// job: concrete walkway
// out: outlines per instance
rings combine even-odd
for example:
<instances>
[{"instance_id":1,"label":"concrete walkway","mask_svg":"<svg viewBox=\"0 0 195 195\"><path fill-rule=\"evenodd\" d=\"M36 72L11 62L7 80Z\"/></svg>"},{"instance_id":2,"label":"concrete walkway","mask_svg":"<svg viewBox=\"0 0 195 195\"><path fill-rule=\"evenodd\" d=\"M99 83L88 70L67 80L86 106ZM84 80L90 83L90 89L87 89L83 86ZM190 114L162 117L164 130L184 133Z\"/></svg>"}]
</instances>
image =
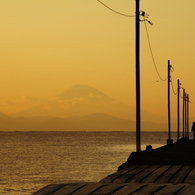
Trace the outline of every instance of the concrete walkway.
<instances>
[{"instance_id":1,"label":"concrete walkway","mask_svg":"<svg viewBox=\"0 0 195 195\"><path fill-rule=\"evenodd\" d=\"M190 195L195 194L195 140L179 140L179 142L173 144L168 146L164 146L160 148L156 149L139 152L140 153L133 152L128 159L127 162L120 166L118 171L110 175L103 179L99 182L95 183L77 183L59 184L55 184L49 185L38 191L33 194L34 195L104 195L108 194L109 195L157 195Z\"/></svg>"}]
</instances>

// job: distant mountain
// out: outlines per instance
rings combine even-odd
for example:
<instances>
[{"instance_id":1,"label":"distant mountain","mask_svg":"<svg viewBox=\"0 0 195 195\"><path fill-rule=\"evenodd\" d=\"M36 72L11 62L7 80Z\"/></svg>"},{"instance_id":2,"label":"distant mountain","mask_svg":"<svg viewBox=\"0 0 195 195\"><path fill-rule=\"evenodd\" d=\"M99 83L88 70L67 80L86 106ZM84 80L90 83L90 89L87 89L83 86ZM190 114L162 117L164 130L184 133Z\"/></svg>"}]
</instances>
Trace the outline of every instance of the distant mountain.
<instances>
[{"instance_id":1,"label":"distant mountain","mask_svg":"<svg viewBox=\"0 0 195 195\"><path fill-rule=\"evenodd\" d=\"M107 102L105 103L114 101L115 100L100 91L88 85L76 85L68 89L56 97L60 99L66 100L81 99L79 98L84 99L90 101Z\"/></svg>"},{"instance_id":2,"label":"distant mountain","mask_svg":"<svg viewBox=\"0 0 195 195\"><path fill-rule=\"evenodd\" d=\"M10 129L12 126L13 122L13 118L10 117L1 112L0 113L0 130L6 130L4 131L8 130L12 130Z\"/></svg>"},{"instance_id":3,"label":"distant mountain","mask_svg":"<svg viewBox=\"0 0 195 195\"><path fill-rule=\"evenodd\" d=\"M83 116L96 113L102 113L126 119L135 120L135 108L126 105L120 102L115 100L107 95L96 89L88 85L75 85L52 99L43 101L43 100L36 106L31 107L21 112L10 115L10 116L15 117L23 116L24 117L33 117L37 116L56 117L60 117L64 118L73 116L77 115L79 116ZM142 110L142 121L146 121L162 123L168 120L164 117L160 116L149 113Z\"/></svg>"},{"instance_id":4,"label":"distant mountain","mask_svg":"<svg viewBox=\"0 0 195 195\"><path fill-rule=\"evenodd\" d=\"M60 130L64 130L64 129L72 131L129 131L135 129L135 122L129 120L111 116L106 114L96 113L97 114L92 114L80 117L62 119L64 118L53 118L44 122L44 128L52 130L50 129L55 126L56 127Z\"/></svg>"},{"instance_id":5,"label":"distant mountain","mask_svg":"<svg viewBox=\"0 0 195 195\"><path fill-rule=\"evenodd\" d=\"M30 117L28 118L24 117L20 117L14 118L7 116L0 112L0 131L135 131L135 122L131 120L119 118L105 114L100 113L92 114L80 117L78 116L66 118L50 117ZM166 131L166 124L159 124L146 122L142 122L143 130L148 131Z\"/></svg>"},{"instance_id":6,"label":"distant mountain","mask_svg":"<svg viewBox=\"0 0 195 195\"><path fill-rule=\"evenodd\" d=\"M76 85L68 89L51 100L43 101L38 105L27 109L23 111L18 113L12 114L9 116L16 117L22 116L26 117L41 116L64 117L68 117L76 115L82 116L95 113L103 113L116 116L117 117L132 119L134 118L134 109L131 108L117 101L105 94L94 88L87 85Z\"/></svg>"},{"instance_id":7,"label":"distant mountain","mask_svg":"<svg viewBox=\"0 0 195 195\"><path fill-rule=\"evenodd\" d=\"M11 118L7 115L2 112L0 112L0 120L9 121Z\"/></svg>"}]
</instances>

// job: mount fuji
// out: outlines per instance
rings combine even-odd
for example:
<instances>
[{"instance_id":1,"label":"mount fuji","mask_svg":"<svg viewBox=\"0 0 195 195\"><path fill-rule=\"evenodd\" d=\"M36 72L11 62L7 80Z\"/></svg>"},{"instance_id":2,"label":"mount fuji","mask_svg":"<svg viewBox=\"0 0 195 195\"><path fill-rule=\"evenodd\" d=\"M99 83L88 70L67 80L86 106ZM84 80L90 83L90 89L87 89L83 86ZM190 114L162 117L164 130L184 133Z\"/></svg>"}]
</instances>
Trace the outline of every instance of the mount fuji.
<instances>
[{"instance_id":1,"label":"mount fuji","mask_svg":"<svg viewBox=\"0 0 195 195\"><path fill-rule=\"evenodd\" d=\"M21 117L19 116L28 117L40 116L55 117L59 117L64 118L74 116L83 116L91 114L100 113L110 115L116 117L132 120L135 120L135 108L124 104L112 98L98 90L88 85L75 85L56 96L52 99L47 99L46 101L42 101L37 105L29 108L18 113L12 114L9 116L16 117ZM147 121L160 123L165 122L161 116L155 115L145 111L142 111L142 120Z\"/></svg>"}]
</instances>

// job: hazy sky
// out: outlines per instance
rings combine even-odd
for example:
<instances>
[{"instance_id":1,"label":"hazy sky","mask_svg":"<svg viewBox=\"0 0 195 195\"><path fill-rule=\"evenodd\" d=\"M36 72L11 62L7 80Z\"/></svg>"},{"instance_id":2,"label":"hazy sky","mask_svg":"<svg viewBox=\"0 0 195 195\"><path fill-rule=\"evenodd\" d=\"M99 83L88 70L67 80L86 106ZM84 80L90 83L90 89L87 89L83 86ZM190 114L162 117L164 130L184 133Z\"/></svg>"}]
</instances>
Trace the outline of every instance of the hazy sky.
<instances>
[{"instance_id":1,"label":"hazy sky","mask_svg":"<svg viewBox=\"0 0 195 195\"><path fill-rule=\"evenodd\" d=\"M57 95L76 84L87 84L128 105L135 106L135 18L124 17L114 13L104 7L96 0L1 0L0 13L1 13L0 22L0 84L1 88L0 105L0 111L7 113L17 112L31 105L25 99L37 99L52 98ZM182 85L190 95L191 105L191 115L195 116L195 92L194 88L195 62L195 27L194 22L195 14L194 10L195 4L195 0L190 0L186 1L182 0L140 0L141 9L149 14L149 18L154 24L153 26L147 25L154 55L159 72L163 78L167 78L167 62L170 58L173 67L172 78L175 89L176 89L177 79L181 80ZM155 69L150 55L144 23L141 21L141 81L142 109L165 116L167 112L167 82L160 81ZM118 11L127 14L134 15L135 11L135 0L101 0L106 4ZM172 97L173 105L176 105L176 96L172 93ZM174 116L176 111L173 106L172 112Z\"/></svg>"}]
</instances>

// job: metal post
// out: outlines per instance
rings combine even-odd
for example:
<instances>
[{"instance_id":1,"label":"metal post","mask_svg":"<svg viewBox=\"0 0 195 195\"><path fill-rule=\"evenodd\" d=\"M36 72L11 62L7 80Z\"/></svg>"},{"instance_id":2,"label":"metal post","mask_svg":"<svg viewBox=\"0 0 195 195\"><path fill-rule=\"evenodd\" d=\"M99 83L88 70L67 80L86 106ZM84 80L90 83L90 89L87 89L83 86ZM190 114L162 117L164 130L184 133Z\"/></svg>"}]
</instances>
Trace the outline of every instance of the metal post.
<instances>
[{"instance_id":1,"label":"metal post","mask_svg":"<svg viewBox=\"0 0 195 195\"><path fill-rule=\"evenodd\" d=\"M186 137L189 137L189 96L187 93L186 98Z\"/></svg>"},{"instance_id":2,"label":"metal post","mask_svg":"<svg viewBox=\"0 0 195 195\"><path fill-rule=\"evenodd\" d=\"M180 136L180 82L178 78L178 84L177 82L178 86L178 91L177 89L178 93L178 97L176 98L178 98L177 103L177 140L179 140Z\"/></svg>"},{"instance_id":3,"label":"metal post","mask_svg":"<svg viewBox=\"0 0 195 195\"><path fill-rule=\"evenodd\" d=\"M136 151L139 152L141 151L141 119L140 102L140 9L139 0L136 0L136 16L135 20L136 26Z\"/></svg>"},{"instance_id":4,"label":"metal post","mask_svg":"<svg viewBox=\"0 0 195 195\"><path fill-rule=\"evenodd\" d=\"M188 93L188 136L190 136L190 95Z\"/></svg>"},{"instance_id":5,"label":"metal post","mask_svg":"<svg viewBox=\"0 0 195 195\"><path fill-rule=\"evenodd\" d=\"M188 95L188 101L187 108L188 106L188 111L187 116L188 114L188 119L187 124L188 122L188 138L189 136L189 104L190 102L189 97L189 93Z\"/></svg>"},{"instance_id":6,"label":"metal post","mask_svg":"<svg viewBox=\"0 0 195 195\"><path fill-rule=\"evenodd\" d=\"M185 139L187 136L187 93L185 93Z\"/></svg>"},{"instance_id":7,"label":"metal post","mask_svg":"<svg viewBox=\"0 0 195 195\"><path fill-rule=\"evenodd\" d=\"M183 89L183 139L185 136L185 89Z\"/></svg>"},{"instance_id":8,"label":"metal post","mask_svg":"<svg viewBox=\"0 0 195 195\"><path fill-rule=\"evenodd\" d=\"M168 134L167 145L169 145L173 143L173 140L171 138L171 125L170 110L170 84L171 80L170 71L171 69L170 60L168 60Z\"/></svg>"}]
</instances>

